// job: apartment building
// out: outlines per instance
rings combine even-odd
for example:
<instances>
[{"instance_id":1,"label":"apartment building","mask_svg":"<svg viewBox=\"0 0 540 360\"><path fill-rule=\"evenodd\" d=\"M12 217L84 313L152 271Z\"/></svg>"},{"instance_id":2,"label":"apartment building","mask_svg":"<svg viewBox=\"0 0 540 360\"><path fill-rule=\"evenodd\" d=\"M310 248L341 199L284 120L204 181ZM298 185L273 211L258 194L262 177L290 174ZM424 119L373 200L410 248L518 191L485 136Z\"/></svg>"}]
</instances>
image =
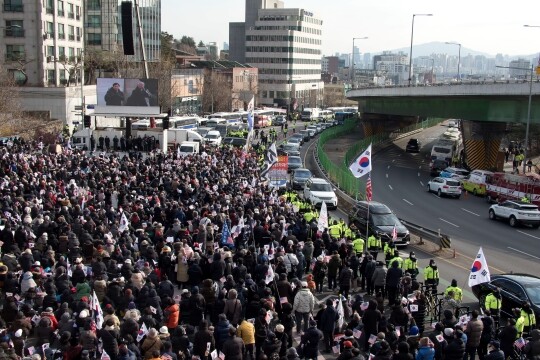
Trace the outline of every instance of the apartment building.
<instances>
[{"instance_id":1,"label":"apartment building","mask_svg":"<svg viewBox=\"0 0 540 360\"><path fill-rule=\"evenodd\" d=\"M322 29L323 21L313 12L305 9L293 8L285 8L283 1L275 0L246 0L246 15L244 23L230 23L229 44L229 59L233 61L244 62L259 69L257 105L288 107L295 102L305 106L316 106L321 103L324 84L321 80L321 63ZM313 99L307 103L305 99Z\"/></svg>"}]
</instances>

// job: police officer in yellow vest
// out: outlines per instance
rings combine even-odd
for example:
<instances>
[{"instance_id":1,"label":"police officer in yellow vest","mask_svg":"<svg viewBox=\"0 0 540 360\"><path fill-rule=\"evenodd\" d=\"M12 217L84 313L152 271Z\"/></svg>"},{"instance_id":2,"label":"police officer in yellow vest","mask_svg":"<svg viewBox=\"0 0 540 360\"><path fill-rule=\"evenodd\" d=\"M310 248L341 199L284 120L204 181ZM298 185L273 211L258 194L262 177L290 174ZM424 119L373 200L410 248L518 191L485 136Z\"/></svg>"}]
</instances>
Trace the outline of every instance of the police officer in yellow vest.
<instances>
[{"instance_id":1,"label":"police officer in yellow vest","mask_svg":"<svg viewBox=\"0 0 540 360\"><path fill-rule=\"evenodd\" d=\"M521 309L516 308L512 310L515 318L516 318L516 322L515 327L517 330L517 334L516 339L522 337L523 337L524 333L525 325L525 319L521 313Z\"/></svg>"},{"instance_id":2,"label":"police officer in yellow vest","mask_svg":"<svg viewBox=\"0 0 540 360\"><path fill-rule=\"evenodd\" d=\"M356 237L353 229L347 226L344 232L344 237L348 239L354 239Z\"/></svg>"},{"instance_id":3,"label":"police officer in yellow vest","mask_svg":"<svg viewBox=\"0 0 540 360\"><path fill-rule=\"evenodd\" d=\"M462 289L457 286L457 280L452 278L451 285L447 287L445 291L445 295L448 295L450 291L453 291L454 296L454 300L460 303L462 300L463 293Z\"/></svg>"},{"instance_id":4,"label":"police officer in yellow vest","mask_svg":"<svg viewBox=\"0 0 540 360\"><path fill-rule=\"evenodd\" d=\"M493 319L498 319L498 318L502 304L502 302L500 292L498 288L496 288L490 293L485 297L484 306L485 309L490 311L492 316L495 318Z\"/></svg>"},{"instance_id":5,"label":"police officer in yellow vest","mask_svg":"<svg viewBox=\"0 0 540 360\"><path fill-rule=\"evenodd\" d=\"M342 232L341 231L341 227L338 223L337 220L334 220L333 225L329 226L329 235L337 239L340 239L341 237Z\"/></svg>"},{"instance_id":6,"label":"police officer in yellow vest","mask_svg":"<svg viewBox=\"0 0 540 360\"><path fill-rule=\"evenodd\" d=\"M426 291L430 291L434 294L438 293L437 292L437 287L439 283L439 273L438 268L435 262L435 260L431 259L429 264L428 266L424 268L424 279L425 281Z\"/></svg>"},{"instance_id":7,"label":"police officer in yellow vest","mask_svg":"<svg viewBox=\"0 0 540 360\"><path fill-rule=\"evenodd\" d=\"M341 229L341 233L343 237L345 236L345 232L348 227L345 223L343 219L344 218L340 218L338 225L339 225Z\"/></svg>"},{"instance_id":8,"label":"police officer in yellow vest","mask_svg":"<svg viewBox=\"0 0 540 360\"><path fill-rule=\"evenodd\" d=\"M376 238L374 234L371 234L368 238L368 250L373 257L373 261L377 259L378 252L380 251L382 247L382 243L380 237Z\"/></svg>"},{"instance_id":9,"label":"police officer in yellow vest","mask_svg":"<svg viewBox=\"0 0 540 360\"><path fill-rule=\"evenodd\" d=\"M403 268L404 272L408 272L414 280L419 272L417 261L416 257L414 252L411 251L408 258L405 259L403 263Z\"/></svg>"},{"instance_id":10,"label":"police officer in yellow vest","mask_svg":"<svg viewBox=\"0 0 540 360\"><path fill-rule=\"evenodd\" d=\"M535 329L536 327L536 320L534 311L530 308L530 303L526 302L523 306L520 311L520 315L524 318L524 326L523 331L527 336L530 335L531 330Z\"/></svg>"},{"instance_id":11,"label":"police officer in yellow vest","mask_svg":"<svg viewBox=\"0 0 540 360\"><path fill-rule=\"evenodd\" d=\"M387 267L390 267L391 262L389 261L395 257L395 251L396 251L394 242L392 241L386 241L383 249L384 253Z\"/></svg>"},{"instance_id":12,"label":"police officer in yellow vest","mask_svg":"<svg viewBox=\"0 0 540 360\"><path fill-rule=\"evenodd\" d=\"M365 242L364 241L360 236L358 233L355 238L352 242L352 245L354 253L358 256L361 256L364 250L364 246Z\"/></svg>"},{"instance_id":13,"label":"police officer in yellow vest","mask_svg":"<svg viewBox=\"0 0 540 360\"><path fill-rule=\"evenodd\" d=\"M394 262L398 262L398 268L402 268L403 263L403 259L399 256L399 252L400 251L396 250L394 252L394 257L387 262L388 265L387 266L391 267Z\"/></svg>"}]
</instances>

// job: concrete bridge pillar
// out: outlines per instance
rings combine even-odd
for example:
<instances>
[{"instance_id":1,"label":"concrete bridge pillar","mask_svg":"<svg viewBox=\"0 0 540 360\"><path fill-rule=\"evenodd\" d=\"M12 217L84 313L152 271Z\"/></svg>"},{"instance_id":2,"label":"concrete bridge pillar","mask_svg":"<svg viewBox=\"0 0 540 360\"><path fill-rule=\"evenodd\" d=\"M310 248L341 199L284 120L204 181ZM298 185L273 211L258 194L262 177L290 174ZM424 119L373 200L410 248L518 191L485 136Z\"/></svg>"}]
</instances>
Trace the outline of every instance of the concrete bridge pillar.
<instances>
[{"instance_id":1,"label":"concrete bridge pillar","mask_svg":"<svg viewBox=\"0 0 540 360\"><path fill-rule=\"evenodd\" d=\"M465 161L471 169L494 170L497 168L497 158L502 138L507 124L498 122L483 122L466 120L462 120L461 122L463 141L464 139L464 149Z\"/></svg>"},{"instance_id":2,"label":"concrete bridge pillar","mask_svg":"<svg viewBox=\"0 0 540 360\"><path fill-rule=\"evenodd\" d=\"M390 133L413 124L419 121L419 117L415 116L406 116L394 115L371 113L362 113L361 118L365 137L376 135L383 133Z\"/></svg>"}]
</instances>

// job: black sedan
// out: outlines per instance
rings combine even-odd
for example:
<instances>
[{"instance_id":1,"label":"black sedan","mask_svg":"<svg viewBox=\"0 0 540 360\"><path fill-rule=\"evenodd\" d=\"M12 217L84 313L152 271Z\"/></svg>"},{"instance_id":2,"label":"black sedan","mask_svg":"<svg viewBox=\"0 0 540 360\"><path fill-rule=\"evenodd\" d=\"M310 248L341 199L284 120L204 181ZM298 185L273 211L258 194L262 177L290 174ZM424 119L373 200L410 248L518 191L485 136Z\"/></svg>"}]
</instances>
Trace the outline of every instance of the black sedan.
<instances>
[{"instance_id":1,"label":"black sedan","mask_svg":"<svg viewBox=\"0 0 540 360\"><path fill-rule=\"evenodd\" d=\"M293 171L293 173L291 183L292 188L302 190L304 187L308 179L312 177L312 174L310 170L305 168L298 168Z\"/></svg>"},{"instance_id":2,"label":"black sedan","mask_svg":"<svg viewBox=\"0 0 540 360\"><path fill-rule=\"evenodd\" d=\"M411 140L410 138L406 146L406 152L411 152L418 153L420 150L421 144L419 140L417 139L412 138Z\"/></svg>"},{"instance_id":3,"label":"black sedan","mask_svg":"<svg viewBox=\"0 0 540 360\"><path fill-rule=\"evenodd\" d=\"M536 276L525 274L515 274L508 274L492 275L490 283L485 283L478 285L472 287L472 291L479 300L481 306L484 307L485 298L494 288L499 288L502 300L501 311L501 316L508 318L512 316L512 308L521 308L525 302L529 302L535 314L536 318L540 318L540 278Z\"/></svg>"}]
</instances>

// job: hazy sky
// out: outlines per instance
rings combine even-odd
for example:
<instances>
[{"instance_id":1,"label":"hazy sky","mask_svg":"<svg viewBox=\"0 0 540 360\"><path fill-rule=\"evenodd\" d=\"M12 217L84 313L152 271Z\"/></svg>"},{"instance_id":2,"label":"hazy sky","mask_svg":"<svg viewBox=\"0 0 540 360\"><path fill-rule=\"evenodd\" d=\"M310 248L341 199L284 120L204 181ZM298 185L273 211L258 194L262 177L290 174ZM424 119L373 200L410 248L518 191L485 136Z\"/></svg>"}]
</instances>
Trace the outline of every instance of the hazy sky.
<instances>
[{"instance_id":1,"label":"hazy sky","mask_svg":"<svg viewBox=\"0 0 540 360\"><path fill-rule=\"evenodd\" d=\"M459 42L465 47L490 54L528 55L540 53L540 28L524 28L524 24L540 26L540 1L536 0L511 1L505 0L449 0L443 1L429 0L330 0L285 0L285 7L294 8L304 8L317 14L323 21L323 55L332 55L336 52L351 53L353 37L370 37L366 40L356 40L355 44L360 48L360 52L374 52L410 46L412 13L432 13L433 17L416 17L414 29L414 43L419 44L434 41L449 42ZM192 36L196 41L217 42L221 50L224 41L228 42L228 22L244 21L245 0L197 0L193 1L171 0L162 0L162 30L170 33L178 38L184 35Z\"/></svg>"}]
</instances>

